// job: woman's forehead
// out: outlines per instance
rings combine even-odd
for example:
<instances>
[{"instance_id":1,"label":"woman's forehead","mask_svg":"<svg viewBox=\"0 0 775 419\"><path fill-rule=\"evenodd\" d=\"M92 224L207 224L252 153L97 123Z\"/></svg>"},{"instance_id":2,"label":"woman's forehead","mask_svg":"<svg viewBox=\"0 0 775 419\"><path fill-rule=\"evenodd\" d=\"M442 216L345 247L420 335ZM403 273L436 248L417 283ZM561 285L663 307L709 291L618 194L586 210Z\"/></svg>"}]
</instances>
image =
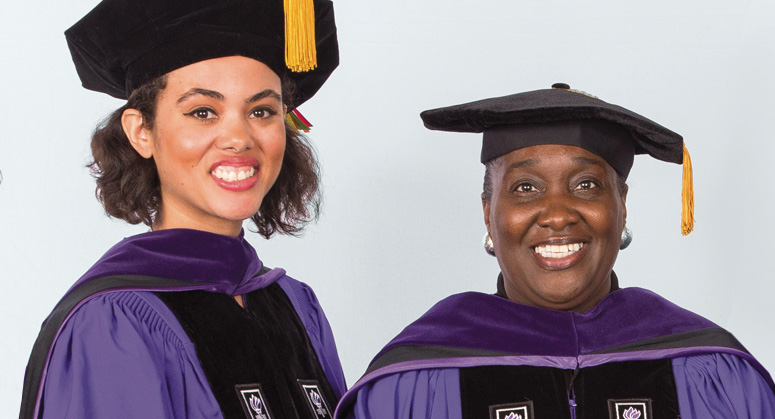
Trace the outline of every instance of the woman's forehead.
<instances>
[{"instance_id":1,"label":"woman's forehead","mask_svg":"<svg viewBox=\"0 0 775 419\"><path fill-rule=\"evenodd\" d=\"M221 100L228 96L236 95L247 98L259 92L269 89L280 95L282 88L280 79L274 71L261 62L251 58L236 56L219 58L198 62L175 70L167 74L167 86L164 93L179 102L198 93Z\"/></svg>"},{"instance_id":2,"label":"woman's forehead","mask_svg":"<svg viewBox=\"0 0 775 419\"><path fill-rule=\"evenodd\" d=\"M546 145L535 145L515 150L508 153L499 158L499 165L504 167L507 170L543 166L566 166L570 167L583 166L597 166L607 170L614 170L603 158L579 146L567 145L548 144Z\"/></svg>"},{"instance_id":3,"label":"woman's forehead","mask_svg":"<svg viewBox=\"0 0 775 419\"><path fill-rule=\"evenodd\" d=\"M280 84L280 77L269 67L260 61L251 58L240 56L230 56L206 60L191 64L169 72L167 76L169 80L175 82L193 81L212 84L235 83L242 83L259 81Z\"/></svg>"}]
</instances>

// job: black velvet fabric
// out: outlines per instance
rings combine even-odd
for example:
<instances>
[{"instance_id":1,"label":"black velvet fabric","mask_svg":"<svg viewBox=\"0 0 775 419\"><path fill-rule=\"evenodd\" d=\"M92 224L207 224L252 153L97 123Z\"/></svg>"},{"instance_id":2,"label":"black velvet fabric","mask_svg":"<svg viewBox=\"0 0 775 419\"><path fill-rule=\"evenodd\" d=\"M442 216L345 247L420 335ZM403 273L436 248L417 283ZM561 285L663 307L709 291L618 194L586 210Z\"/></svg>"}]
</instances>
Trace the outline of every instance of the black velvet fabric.
<instances>
[{"instance_id":1,"label":"black velvet fabric","mask_svg":"<svg viewBox=\"0 0 775 419\"><path fill-rule=\"evenodd\" d=\"M574 386L576 396L578 419L607 418L609 414L608 399L651 399L652 418L679 418L680 414L678 406L677 393L672 367L672 359L651 361L634 361L611 363L595 367L582 369L577 376Z\"/></svg>"},{"instance_id":2,"label":"black velvet fabric","mask_svg":"<svg viewBox=\"0 0 775 419\"><path fill-rule=\"evenodd\" d=\"M556 368L525 366L485 366L487 367L464 368L460 370L460 383L462 415L463 419L490 419L489 406L532 401L535 418L542 418L571 419L566 392L565 372Z\"/></svg>"},{"instance_id":3,"label":"black velvet fabric","mask_svg":"<svg viewBox=\"0 0 775 419\"><path fill-rule=\"evenodd\" d=\"M495 366L464 368L460 370L461 404L464 419L489 418L489 406L532 401L536 418L571 418L570 396L575 396L576 410L576 419L597 419L610 417L609 400L648 400L651 405L653 418L679 418L680 416L671 359L651 361L631 361L605 364L600 366L580 369L572 380L573 371L545 367L523 366ZM568 385L572 382L573 393L569 392Z\"/></svg>"},{"instance_id":4,"label":"black velvet fabric","mask_svg":"<svg viewBox=\"0 0 775 419\"><path fill-rule=\"evenodd\" d=\"M316 418L298 381L316 380L328 407L332 410L337 400L329 384L303 326L287 296L276 283L245 295L245 310L228 295L198 291L166 293L155 293L171 310L184 328L195 346L198 358L225 418L240 418L245 417L239 395L235 387L250 384L259 384L273 418Z\"/></svg>"},{"instance_id":5,"label":"black velvet fabric","mask_svg":"<svg viewBox=\"0 0 775 419\"><path fill-rule=\"evenodd\" d=\"M536 145L571 145L583 148L602 158L621 175L627 178L634 161L634 138L630 131L616 124L606 121L594 119L587 120L574 120L554 122L550 124L540 123L502 125L484 130L481 161L485 162L518 149Z\"/></svg>"},{"instance_id":6,"label":"black velvet fabric","mask_svg":"<svg viewBox=\"0 0 775 419\"><path fill-rule=\"evenodd\" d=\"M617 127L609 130L591 130L582 136L585 141L575 141L570 144L588 148L603 133L604 141L597 148L623 147L632 151L608 150L603 154L616 156L623 153L648 154L660 160L681 164L683 159L683 140L680 135L630 110L572 90L554 88L527 92L424 111L420 115L426 127L435 130L462 132L485 132L482 150L482 163L517 149L538 144L569 144L567 128L551 132L552 126L560 127L562 122L575 121L583 131L583 121L595 120L606 122ZM531 124L547 130L537 143L534 134L526 135L525 125L529 132ZM502 131L497 135L488 135L488 130ZM590 151L605 158L600 151ZM515 128L509 136L509 127ZM611 142L610 138L618 139L618 146L616 141Z\"/></svg>"},{"instance_id":7,"label":"black velvet fabric","mask_svg":"<svg viewBox=\"0 0 775 419\"><path fill-rule=\"evenodd\" d=\"M339 63L338 45L332 1L328 0L314 0L318 67L312 71L300 73L292 72L285 67L285 35L283 2L279 0L221 0L215 1L193 0L104 0L65 33L77 72L85 88L109 94L117 98L126 99L133 90L144 83L178 68L208 59L237 55L253 58L265 64L280 76L286 75L296 83L296 102L297 106L315 94Z\"/></svg>"}]
</instances>

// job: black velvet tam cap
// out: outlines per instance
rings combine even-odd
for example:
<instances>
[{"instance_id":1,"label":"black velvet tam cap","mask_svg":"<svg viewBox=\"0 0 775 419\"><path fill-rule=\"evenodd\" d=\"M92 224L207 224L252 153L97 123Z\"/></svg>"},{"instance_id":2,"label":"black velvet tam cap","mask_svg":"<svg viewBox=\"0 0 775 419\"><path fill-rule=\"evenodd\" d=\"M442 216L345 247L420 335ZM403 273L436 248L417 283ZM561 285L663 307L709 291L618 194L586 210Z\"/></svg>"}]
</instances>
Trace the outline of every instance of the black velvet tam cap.
<instances>
[{"instance_id":1,"label":"black velvet tam cap","mask_svg":"<svg viewBox=\"0 0 775 419\"><path fill-rule=\"evenodd\" d=\"M428 129L458 132L483 132L482 163L517 149L540 144L554 144L579 146L603 158L620 174L626 178L631 168L635 154L648 154L660 160L681 164L683 160L683 140L680 135L646 118L620 106L614 105L582 92L573 90L568 85L559 83L550 88L477 101L459 105L424 111L420 115Z\"/></svg>"},{"instance_id":2,"label":"black velvet tam cap","mask_svg":"<svg viewBox=\"0 0 775 419\"><path fill-rule=\"evenodd\" d=\"M586 149L602 158L626 179L632 166L635 154L648 154L657 159L683 165L682 200L682 232L685 236L692 231L694 223L694 211L693 180L691 160L680 135L642 116L622 107L608 103L581 91L573 90L566 84L558 83L548 89L526 92L425 111L420 114L426 127L435 130L458 132L483 132L482 163L515 150L535 145L573 145Z\"/></svg>"},{"instance_id":3,"label":"black velvet tam cap","mask_svg":"<svg viewBox=\"0 0 775 419\"><path fill-rule=\"evenodd\" d=\"M316 68L305 72L290 71L285 63L286 31L283 0L104 0L65 33L66 38L79 76L85 88L106 93L119 99L127 99L131 92L142 84L176 69L198 62L214 58L239 55L255 59L265 64L281 77L286 75L296 83L295 105L299 105L315 94L339 63L338 46L332 1L328 0L313 0L314 12L310 10L309 17L314 16L314 40L310 41L317 59ZM304 43L291 37L290 43ZM307 31L312 26L302 25Z\"/></svg>"}]
</instances>

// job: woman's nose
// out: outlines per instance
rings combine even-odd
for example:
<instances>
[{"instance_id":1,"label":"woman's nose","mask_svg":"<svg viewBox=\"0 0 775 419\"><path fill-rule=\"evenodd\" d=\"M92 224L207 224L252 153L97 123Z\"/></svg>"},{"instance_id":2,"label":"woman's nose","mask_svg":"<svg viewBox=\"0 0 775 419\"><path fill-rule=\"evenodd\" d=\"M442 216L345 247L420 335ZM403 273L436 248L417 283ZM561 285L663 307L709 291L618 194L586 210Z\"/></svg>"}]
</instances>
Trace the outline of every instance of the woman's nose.
<instances>
[{"instance_id":1,"label":"woman's nose","mask_svg":"<svg viewBox=\"0 0 775 419\"><path fill-rule=\"evenodd\" d=\"M552 198L546 200L545 206L540 212L537 220L537 224L542 227L546 227L556 231L560 231L570 225L577 224L580 220L580 216L570 199L560 198Z\"/></svg>"},{"instance_id":2,"label":"woman's nose","mask_svg":"<svg viewBox=\"0 0 775 419\"><path fill-rule=\"evenodd\" d=\"M248 122L239 118L234 117L232 118L224 118L222 124L222 130L217 141L218 148L225 150L230 150L236 153L240 153L253 148L254 144L253 134L251 130Z\"/></svg>"}]
</instances>

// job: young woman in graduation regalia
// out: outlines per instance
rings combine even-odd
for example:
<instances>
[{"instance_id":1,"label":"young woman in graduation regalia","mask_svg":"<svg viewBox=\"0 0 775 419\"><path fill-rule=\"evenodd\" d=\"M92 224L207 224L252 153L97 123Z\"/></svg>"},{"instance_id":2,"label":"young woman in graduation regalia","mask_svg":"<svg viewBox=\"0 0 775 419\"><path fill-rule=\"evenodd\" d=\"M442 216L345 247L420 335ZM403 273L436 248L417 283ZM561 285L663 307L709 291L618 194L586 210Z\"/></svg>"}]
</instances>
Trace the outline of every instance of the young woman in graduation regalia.
<instances>
[{"instance_id":1,"label":"young woman in graduation regalia","mask_svg":"<svg viewBox=\"0 0 775 419\"><path fill-rule=\"evenodd\" d=\"M485 250L496 257L501 269L496 294L463 293L441 301L386 346L372 362L365 376L343 397L335 415L340 418L463 418L530 419L775 418L775 386L770 376L730 333L701 317L676 306L653 293L639 288L620 288L612 267L620 249L629 245L630 235L626 228L626 182L635 154L648 154L660 160L684 164L684 235L692 229L691 161L679 135L631 111L559 84L551 88L427 111L421 115L428 129L484 133L481 161L487 166L482 201L487 232Z\"/></svg>"},{"instance_id":2,"label":"young woman in graduation regalia","mask_svg":"<svg viewBox=\"0 0 775 419\"><path fill-rule=\"evenodd\" d=\"M338 64L338 49L332 4L329 0L187 0L105 0L65 33L83 87L128 100L93 134L92 145L98 196L110 216L149 225L152 231L123 240L113 247L71 288L44 323L26 371L20 418L327 418L346 387L330 327L310 287L287 276L282 268L267 269L243 235L242 222L251 218L261 236L295 232L316 215L319 200L317 166L313 151L298 131L304 120L291 110L314 95Z\"/></svg>"}]
</instances>

